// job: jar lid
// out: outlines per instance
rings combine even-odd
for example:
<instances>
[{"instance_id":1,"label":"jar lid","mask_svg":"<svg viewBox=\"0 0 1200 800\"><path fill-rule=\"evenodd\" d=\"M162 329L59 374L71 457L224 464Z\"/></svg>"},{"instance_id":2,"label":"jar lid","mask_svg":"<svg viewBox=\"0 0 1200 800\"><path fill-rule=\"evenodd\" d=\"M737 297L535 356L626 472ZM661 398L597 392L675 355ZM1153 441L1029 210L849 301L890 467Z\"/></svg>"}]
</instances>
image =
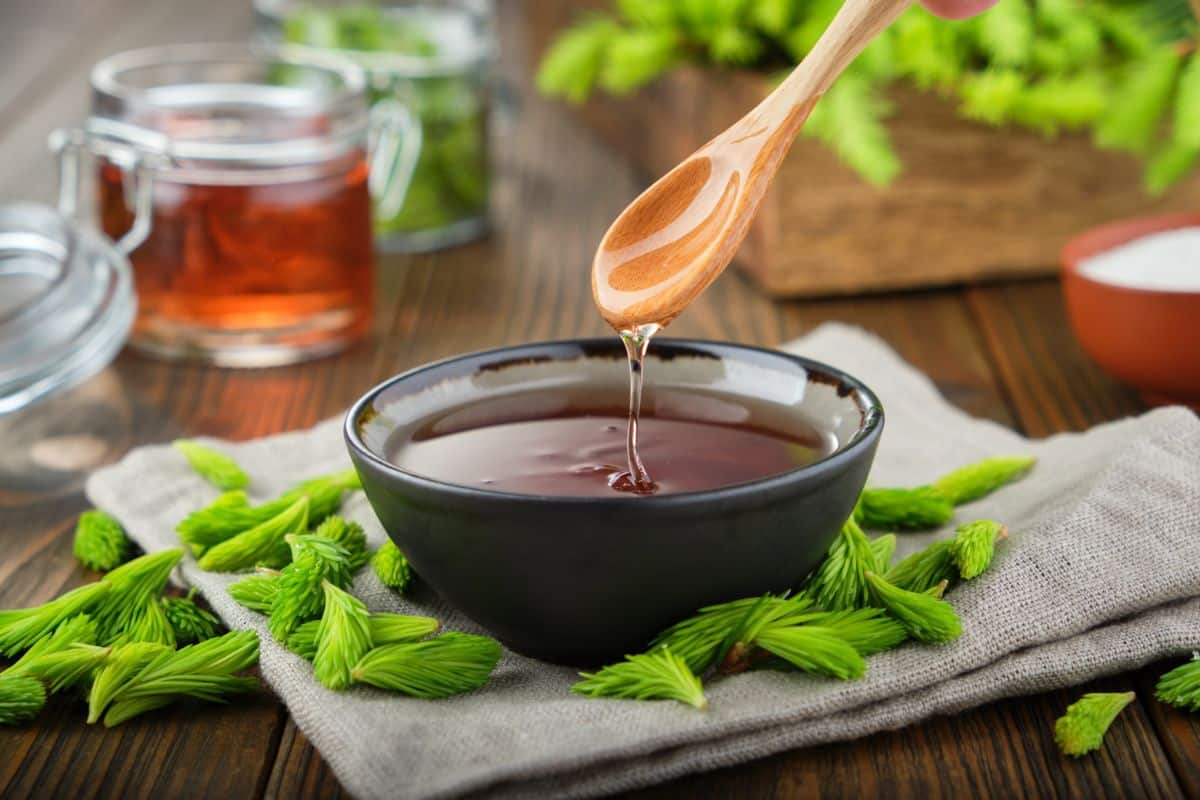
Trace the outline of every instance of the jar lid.
<instances>
[{"instance_id":1,"label":"jar lid","mask_svg":"<svg viewBox=\"0 0 1200 800\"><path fill-rule=\"evenodd\" d=\"M109 241L96 231L83 227L50 207L29 203L0 205L0 414L15 411L46 395L75 385L107 366L123 345L132 326L136 305L128 259Z\"/></svg>"}]
</instances>

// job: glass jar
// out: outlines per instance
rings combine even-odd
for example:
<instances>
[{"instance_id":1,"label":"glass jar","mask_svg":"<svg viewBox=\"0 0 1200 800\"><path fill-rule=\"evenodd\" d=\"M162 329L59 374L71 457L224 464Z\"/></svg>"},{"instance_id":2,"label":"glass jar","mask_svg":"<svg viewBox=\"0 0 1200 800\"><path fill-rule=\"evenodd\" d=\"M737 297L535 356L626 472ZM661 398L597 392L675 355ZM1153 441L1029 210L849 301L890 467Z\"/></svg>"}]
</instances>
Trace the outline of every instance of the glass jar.
<instances>
[{"instance_id":1,"label":"glass jar","mask_svg":"<svg viewBox=\"0 0 1200 800\"><path fill-rule=\"evenodd\" d=\"M369 119L363 72L350 64L312 64L235 45L190 45L149 48L115 55L98 63L92 72L92 112L83 129L57 134L63 174L60 208L68 214L75 210L81 164L95 164L99 227L129 253L139 305L130 345L149 353L234 366L262 366L289 363L336 350L368 332L373 304L373 260L368 163ZM372 157L390 171L401 149L394 135Z\"/></svg>"},{"instance_id":2,"label":"glass jar","mask_svg":"<svg viewBox=\"0 0 1200 800\"><path fill-rule=\"evenodd\" d=\"M375 229L380 249L396 252L429 251L475 239L487 230L489 175L487 146L489 69L494 58L493 9L490 0L255 0L260 32L267 41L282 42L291 55L320 64L331 58L347 58L367 70L371 102L397 100L419 120L420 137L414 165L399 161L395 181L408 184L407 194L399 208L375 206Z\"/></svg>"}]
</instances>

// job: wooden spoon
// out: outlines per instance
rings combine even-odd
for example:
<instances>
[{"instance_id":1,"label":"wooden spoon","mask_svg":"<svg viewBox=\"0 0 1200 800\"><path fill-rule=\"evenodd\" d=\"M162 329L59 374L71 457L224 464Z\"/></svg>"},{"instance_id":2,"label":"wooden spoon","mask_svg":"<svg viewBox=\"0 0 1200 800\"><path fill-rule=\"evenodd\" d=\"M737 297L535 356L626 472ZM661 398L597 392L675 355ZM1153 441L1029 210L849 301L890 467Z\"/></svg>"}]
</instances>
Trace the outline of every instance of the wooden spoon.
<instances>
[{"instance_id":1,"label":"wooden spoon","mask_svg":"<svg viewBox=\"0 0 1200 800\"><path fill-rule=\"evenodd\" d=\"M605 319L620 332L668 324L725 269L740 244L775 172L817 100L859 52L909 6L913 0L847 0L805 60L758 106L652 185L621 213L602 239L593 263L592 285L595 302Z\"/></svg>"}]
</instances>

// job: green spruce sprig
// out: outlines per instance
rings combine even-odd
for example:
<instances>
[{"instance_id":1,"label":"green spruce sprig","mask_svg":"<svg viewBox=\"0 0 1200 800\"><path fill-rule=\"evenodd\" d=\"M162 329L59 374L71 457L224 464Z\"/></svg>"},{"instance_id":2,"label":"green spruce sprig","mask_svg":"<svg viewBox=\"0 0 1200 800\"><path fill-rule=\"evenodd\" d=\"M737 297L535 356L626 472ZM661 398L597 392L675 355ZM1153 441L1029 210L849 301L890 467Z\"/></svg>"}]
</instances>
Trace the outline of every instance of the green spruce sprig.
<instances>
[{"instance_id":1,"label":"green spruce sprig","mask_svg":"<svg viewBox=\"0 0 1200 800\"><path fill-rule=\"evenodd\" d=\"M422 698L439 698L475 690L486 683L500 658L501 648L496 641L487 637L451 632L425 641L377 645L368 651L353 668L351 673L353 681Z\"/></svg>"},{"instance_id":2,"label":"green spruce sprig","mask_svg":"<svg viewBox=\"0 0 1200 800\"><path fill-rule=\"evenodd\" d=\"M151 642L132 642L114 646L102 665L95 675L88 696L89 711L87 722L93 724L100 721L106 709L121 690L152 661L161 655L173 652L173 649L165 645Z\"/></svg>"},{"instance_id":3,"label":"green spruce sprig","mask_svg":"<svg viewBox=\"0 0 1200 800\"><path fill-rule=\"evenodd\" d=\"M915 530L939 527L950 520L954 512L953 503L932 486L912 488L869 488L864 490L855 511L855 516L861 525L870 529L898 529Z\"/></svg>"},{"instance_id":4,"label":"green spruce sprig","mask_svg":"<svg viewBox=\"0 0 1200 800\"><path fill-rule=\"evenodd\" d=\"M53 600L39 606L21 609L0 610L0 655L11 657L34 646L39 641L48 636L62 623L70 617L89 611L114 588L111 583L101 581L82 586L68 592Z\"/></svg>"},{"instance_id":5,"label":"green spruce sprig","mask_svg":"<svg viewBox=\"0 0 1200 800\"><path fill-rule=\"evenodd\" d=\"M933 488L955 506L975 501L1024 476L1032 469L1036 462L1036 458L1025 456L1002 456L989 458L953 471L934 482Z\"/></svg>"},{"instance_id":6,"label":"green spruce sprig","mask_svg":"<svg viewBox=\"0 0 1200 800\"><path fill-rule=\"evenodd\" d=\"M191 440L177 440L171 445L183 455L197 474L217 488L226 491L243 489L249 485L249 477L232 458L211 448Z\"/></svg>"},{"instance_id":7,"label":"green spruce sprig","mask_svg":"<svg viewBox=\"0 0 1200 800\"><path fill-rule=\"evenodd\" d=\"M931 595L902 589L893 585L870 570L866 576L874 604L887 610L889 614L901 623L912 637L923 642L946 642L962 634L961 624L952 606L945 601Z\"/></svg>"},{"instance_id":8,"label":"green spruce sprig","mask_svg":"<svg viewBox=\"0 0 1200 800\"><path fill-rule=\"evenodd\" d=\"M234 675L257 663L259 654L258 637L253 631L236 631L176 650L161 651L114 689L104 707L104 726L112 727L150 710L156 709L185 698L221 703L226 702L229 696L254 690L258 685L257 679ZM90 717L97 713L94 706Z\"/></svg>"},{"instance_id":9,"label":"green spruce sprig","mask_svg":"<svg viewBox=\"0 0 1200 800\"><path fill-rule=\"evenodd\" d=\"M329 516L313 530L313 534L330 539L348 552L350 571L355 572L367 563L370 558L365 532L359 523L350 522L339 516Z\"/></svg>"},{"instance_id":10,"label":"green spruce sprig","mask_svg":"<svg viewBox=\"0 0 1200 800\"><path fill-rule=\"evenodd\" d=\"M572 687L572 691L591 697L622 698L640 700L663 699L675 700L702 710L708 706L700 679L691 670L683 659L671 652L670 647L658 647L647 653L627 656L624 661L608 666L594 673L579 673L583 679Z\"/></svg>"},{"instance_id":11,"label":"green spruce sprig","mask_svg":"<svg viewBox=\"0 0 1200 800\"><path fill-rule=\"evenodd\" d=\"M221 622L212 614L198 605L194 599L197 590L193 587L185 597L162 598L162 603L166 617L175 635L175 641L179 644L191 644L217 637Z\"/></svg>"},{"instance_id":12,"label":"green spruce sprig","mask_svg":"<svg viewBox=\"0 0 1200 800\"><path fill-rule=\"evenodd\" d=\"M332 539L317 535L302 535L290 534L285 537L291 549L292 561L281 572L277 580L277 590L271 605L269 627L272 634L278 641L285 642L297 625L320 616L324 607L323 583L327 581L340 589L344 589L351 581L350 554Z\"/></svg>"},{"instance_id":13,"label":"green spruce sprig","mask_svg":"<svg viewBox=\"0 0 1200 800\"><path fill-rule=\"evenodd\" d=\"M371 559L371 564L376 574L384 585L399 592L406 591L412 579L412 570L404 554L392 541L388 540L379 548Z\"/></svg>"},{"instance_id":14,"label":"green spruce sprig","mask_svg":"<svg viewBox=\"0 0 1200 800\"><path fill-rule=\"evenodd\" d=\"M0 675L0 725L18 725L35 718L44 706L46 701L46 692L41 682L29 677Z\"/></svg>"},{"instance_id":15,"label":"green spruce sprig","mask_svg":"<svg viewBox=\"0 0 1200 800\"><path fill-rule=\"evenodd\" d=\"M440 624L435 618L381 612L370 615L369 624L372 645L377 646L387 644L413 642L418 641L437 632L440 628ZM298 626L287 639L287 647L293 652L310 661L315 657L317 646L317 635L320 624L320 620L312 620Z\"/></svg>"},{"instance_id":16,"label":"green spruce sprig","mask_svg":"<svg viewBox=\"0 0 1200 800\"><path fill-rule=\"evenodd\" d=\"M650 644L651 650L668 647L673 655L683 660L695 674L701 674L725 656L727 651L733 644L749 615L762 605L784 602L784 598L767 595L763 597L748 598L701 608L695 615L676 624L659 634Z\"/></svg>"},{"instance_id":17,"label":"green spruce sprig","mask_svg":"<svg viewBox=\"0 0 1200 800\"><path fill-rule=\"evenodd\" d=\"M888 582L902 589L920 593L927 593L944 583L950 585L977 577L989 567L993 559L996 542L1007 537L1007 529L999 523L988 520L979 520L961 525L953 538L936 542L900 561L883 574Z\"/></svg>"},{"instance_id":18,"label":"green spruce sprig","mask_svg":"<svg viewBox=\"0 0 1200 800\"><path fill-rule=\"evenodd\" d=\"M1056 721L1054 730L1056 742L1064 754L1077 757L1098 749L1102 744L1104 736L1119 713L1135 699L1135 692L1119 693L1089 693L1068 707L1066 713Z\"/></svg>"},{"instance_id":19,"label":"green spruce sprig","mask_svg":"<svg viewBox=\"0 0 1200 800\"><path fill-rule=\"evenodd\" d=\"M965 580L973 579L987 570L993 560L996 542L1000 539L1007 537L1007 529L1000 523L989 520L978 520L960 526L951 542L951 557L958 571L958 576Z\"/></svg>"},{"instance_id":20,"label":"green spruce sprig","mask_svg":"<svg viewBox=\"0 0 1200 800\"><path fill-rule=\"evenodd\" d=\"M63 622L51 633L38 641L25 652L23 656L1 674L12 677L31 674L30 664L45 656L61 652L78 643L94 645L98 634L96 625L87 614L79 614Z\"/></svg>"},{"instance_id":21,"label":"green spruce sprig","mask_svg":"<svg viewBox=\"0 0 1200 800\"><path fill-rule=\"evenodd\" d=\"M870 594L865 577L866 572L875 568L876 557L867 538L855 518L851 517L840 529L827 556L809 582L807 590L810 595L823 609L831 611L870 607Z\"/></svg>"},{"instance_id":22,"label":"green spruce sprig","mask_svg":"<svg viewBox=\"0 0 1200 800\"><path fill-rule=\"evenodd\" d=\"M23 661L20 675L40 680L50 693L56 693L70 688L79 687L90 681L92 676L106 661L111 652L112 648L83 643L75 643L62 650L47 652Z\"/></svg>"},{"instance_id":23,"label":"green spruce sprig","mask_svg":"<svg viewBox=\"0 0 1200 800\"><path fill-rule=\"evenodd\" d=\"M307 496L301 496L279 513L249 529L219 543L206 550L198 562L201 569L213 572L235 572L252 568L258 565L279 566L288 561L290 553L285 537L291 533L303 533L309 524L310 501Z\"/></svg>"},{"instance_id":24,"label":"green spruce sprig","mask_svg":"<svg viewBox=\"0 0 1200 800\"><path fill-rule=\"evenodd\" d=\"M881 535L871 540L870 546L874 559L874 565L875 571L881 574L886 573L890 568L897 542L897 537L891 533Z\"/></svg>"},{"instance_id":25,"label":"green spruce sprig","mask_svg":"<svg viewBox=\"0 0 1200 800\"><path fill-rule=\"evenodd\" d=\"M265 523L291 508L301 498L308 498L308 524L315 525L337 511L346 492L362 488L354 469L305 480L276 499L260 505L250 505L244 492L237 490L225 493L210 505L189 515L176 527L181 539L197 555L203 555L206 550L249 530Z\"/></svg>"},{"instance_id":26,"label":"green spruce sprig","mask_svg":"<svg viewBox=\"0 0 1200 800\"><path fill-rule=\"evenodd\" d=\"M174 632L162 606L160 598L172 571L182 558L183 551L177 547L139 557L111 571L101 579L100 584L107 584L112 588L88 612L96 623L98 631L97 644L106 645L121 641L156 642L173 647L175 643Z\"/></svg>"},{"instance_id":27,"label":"green spruce sprig","mask_svg":"<svg viewBox=\"0 0 1200 800\"><path fill-rule=\"evenodd\" d=\"M368 610L362 602L343 590L326 581L322 585L324 593L324 608L317 631L317 647L313 662L316 677L327 688L341 690L349 687L352 682L352 671L362 658L371 649L372 644Z\"/></svg>"},{"instance_id":28,"label":"green spruce sprig","mask_svg":"<svg viewBox=\"0 0 1200 800\"><path fill-rule=\"evenodd\" d=\"M79 518L74 536L73 551L77 560L86 567L98 571L108 571L118 566L128 558L132 549L132 545L120 523L112 516L96 508L82 513Z\"/></svg>"},{"instance_id":29,"label":"green spruce sprig","mask_svg":"<svg viewBox=\"0 0 1200 800\"><path fill-rule=\"evenodd\" d=\"M867 488L862 494L855 510L855 517L864 528L875 529L923 530L940 527L950 520L956 507L979 499L1028 473L1035 463L1035 458L1024 456L1005 456L989 458L966 466L947 474L930 485L911 488Z\"/></svg>"},{"instance_id":30,"label":"green spruce sprig","mask_svg":"<svg viewBox=\"0 0 1200 800\"><path fill-rule=\"evenodd\" d=\"M227 590L232 598L237 602L248 609L262 613L270 613L275 598L279 589L279 571L266 568L259 568L258 573L245 578L228 586Z\"/></svg>"},{"instance_id":31,"label":"green spruce sprig","mask_svg":"<svg viewBox=\"0 0 1200 800\"><path fill-rule=\"evenodd\" d=\"M1156 697L1162 702L1194 712L1200 710L1200 655L1194 655L1192 660L1169 671L1162 676L1156 686Z\"/></svg>"}]
</instances>

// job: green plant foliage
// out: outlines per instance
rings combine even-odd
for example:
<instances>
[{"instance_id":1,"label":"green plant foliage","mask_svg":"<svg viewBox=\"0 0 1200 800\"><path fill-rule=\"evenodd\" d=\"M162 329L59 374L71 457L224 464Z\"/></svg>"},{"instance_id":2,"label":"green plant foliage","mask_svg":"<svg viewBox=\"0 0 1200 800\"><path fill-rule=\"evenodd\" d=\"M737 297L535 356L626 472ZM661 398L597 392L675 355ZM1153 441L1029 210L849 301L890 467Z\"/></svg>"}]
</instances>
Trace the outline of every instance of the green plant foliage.
<instances>
[{"instance_id":1,"label":"green plant foliage","mask_svg":"<svg viewBox=\"0 0 1200 800\"><path fill-rule=\"evenodd\" d=\"M1097 146L1136 153L1146 159L1145 186L1157 193L1189 174L1200 153L1200 67L1195 67L1197 26L1187 0L1001 0L996 6L968 22L941 20L916 3L868 47L818 104L803 131L827 145L867 182L883 187L896 179L903 167L887 131L887 89L897 81L942 94L955 103L961 116L990 126L1017 126L1052 137L1063 131L1091 131ZM841 6L840 0L615 0L616 15L592 15L565 31L544 56L538 76L539 90L580 103L596 88L619 94L635 90L682 63L777 73L806 57Z\"/></svg>"}]
</instances>

